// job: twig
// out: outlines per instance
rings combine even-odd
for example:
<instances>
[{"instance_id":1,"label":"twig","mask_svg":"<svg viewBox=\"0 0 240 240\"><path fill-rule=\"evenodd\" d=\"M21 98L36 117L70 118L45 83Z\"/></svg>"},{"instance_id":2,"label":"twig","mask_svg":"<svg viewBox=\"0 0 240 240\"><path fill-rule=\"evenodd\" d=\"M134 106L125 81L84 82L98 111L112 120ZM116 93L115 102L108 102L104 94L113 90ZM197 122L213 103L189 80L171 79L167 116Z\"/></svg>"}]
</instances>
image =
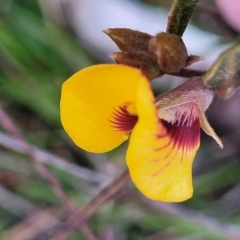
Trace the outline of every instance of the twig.
<instances>
[{"instance_id":1,"label":"twig","mask_svg":"<svg viewBox=\"0 0 240 240\"><path fill-rule=\"evenodd\" d=\"M95 212L107 201L115 195L125 187L128 182L129 182L130 178L128 170L125 170L122 174L107 186L94 198L86 205L81 209L80 209L67 219L64 223L60 225L60 227L55 230L49 238L46 239L51 240L62 240L67 239L68 236L75 230L77 226L81 226L82 225L89 219L91 215Z\"/></svg>"},{"instance_id":2,"label":"twig","mask_svg":"<svg viewBox=\"0 0 240 240\"><path fill-rule=\"evenodd\" d=\"M112 177L88 169L77 165L68 161L68 160L52 154L31 145L32 153L34 156L36 161L38 161L44 164L46 164L50 165L67 172L77 177L87 181L100 184L104 184L109 183L112 179ZM9 135L2 132L0 132L0 145L12 151L15 151L23 154L27 154L26 147L25 149L25 144L23 143L15 137Z\"/></svg>"},{"instance_id":3,"label":"twig","mask_svg":"<svg viewBox=\"0 0 240 240\"><path fill-rule=\"evenodd\" d=\"M45 210L40 209L40 210L35 212L25 219L23 221L19 222L13 226L12 226L5 231L4 232L1 237L2 240L7 240L11 239L18 240L28 240L37 239L37 238L39 234L43 235L43 231L46 235L48 229L55 227L61 221L59 220L62 216L62 212L60 208L56 209L43 209ZM57 215L59 219L56 218Z\"/></svg>"},{"instance_id":4,"label":"twig","mask_svg":"<svg viewBox=\"0 0 240 240\"><path fill-rule=\"evenodd\" d=\"M183 68L183 69L176 73L171 73L170 75L182 77L187 78L189 78L197 76L203 76L206 72L206 70L193 69Z\"/></svg>"},{"instance_id":5,"label":"twig","mask_svg":"<svg viewBox=\"0 0 240 240\"><path fill-rule=\"evenodd\" d=\"M58 219L63 217L60 211L55 209L42 209L36 206L27 200L23 198L12 192L0 185L0 204L2 208L21 219L25 220L19 223L14 226L9 228L8 230L4 232L4 236L1 236L1 239L15 239L13 240L22 239L34 239L32 238L26 238L26 234L21 238L23 234L30 230L30 232L36 234L42 231L47 232L46 230L59 224L60 220ZM41 221L43 217L46 220ZM6 238L4 237L6 234ZM13 238L13 234L15 237ZM42 216L42 218L39 217ZM17 234L17 239L16 237Z\"/></svg>"},{"instance_id":6,"label":"twig","mask_svg":"<svg viewBox=\"0 0 240 240\"><path fill-rule=\"evenodd\" d=\"M0 184L0 203L1 207L17 217L21 218L26 215L27 211L30 214L42 210L36 206L35 205L19 196L18 195L11 192L2 186Z\"/></svg>"},{"instance_id":7,"label":"twig","mask_svg":"<svg viewBox=\"0 0 240 240\"><path fill-rule=\"evenodd\" d=\"M43 177L44 178L49 182L57 194L61 199L67 211L71 214L75 211L75 208L69 197L66 194L64 190L58 181L45 166L45 165L35 159L35 156L30 144L28 142L8 115L3 109L0 105L0 122L5 129L14 136L18 138L25 146L26 153L29 155L30 159L32 159L34 164L36 168ZM87 225L82 225L78 230L82 230L89 240L96 240L96 239Z\"/></svg>"}]
</instances>

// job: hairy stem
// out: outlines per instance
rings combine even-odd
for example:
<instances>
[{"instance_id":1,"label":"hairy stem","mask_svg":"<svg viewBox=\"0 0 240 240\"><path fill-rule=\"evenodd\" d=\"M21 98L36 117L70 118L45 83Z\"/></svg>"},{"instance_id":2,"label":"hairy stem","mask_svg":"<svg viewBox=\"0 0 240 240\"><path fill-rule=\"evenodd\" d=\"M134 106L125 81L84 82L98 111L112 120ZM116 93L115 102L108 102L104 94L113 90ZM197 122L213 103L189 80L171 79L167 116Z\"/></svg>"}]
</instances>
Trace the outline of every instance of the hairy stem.
<instances>
[{"instance_id":1,"label":"hairy stem","mask_svg":"<svg viewBox=\"0 0 240 240\"><path fill-rule=\"evenodd\" d=\"M198 1L199 0L174 0L168 18L168 22L166 32L169 33L177 35L181 37L183 34L186 28L194 10Z\"/></svg>"}]
</instances>

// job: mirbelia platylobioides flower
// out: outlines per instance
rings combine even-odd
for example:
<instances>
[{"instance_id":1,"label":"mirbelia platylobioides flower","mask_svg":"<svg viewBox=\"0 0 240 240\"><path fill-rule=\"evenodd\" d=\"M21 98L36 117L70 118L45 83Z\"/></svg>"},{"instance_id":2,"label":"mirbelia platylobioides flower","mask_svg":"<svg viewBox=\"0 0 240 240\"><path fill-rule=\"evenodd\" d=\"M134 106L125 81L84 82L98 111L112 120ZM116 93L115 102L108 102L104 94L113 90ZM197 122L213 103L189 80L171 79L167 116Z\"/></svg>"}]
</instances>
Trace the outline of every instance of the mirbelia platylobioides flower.
<instances>
[{"instance_id":1,"label":"mirbelia platylobioides flower","mask_svg":"<svg viewBox=\"0 0 240 240\"><path fill-rule=\"evenodd\" d=\"M147 77L141 70L121 64L103 64L86 68L76 73L65 82L62 87L61 104L61 120L64 128L76 145L89 152L102 153L109 151L117 147L129 138L129 144L126 155L126 160L132 180L140 191L149 198L169 202L179 202L190 198L193 194L192 179L192 164L200 143L200 128L215 139L222 148L222 143L208 122L205 113L213 98L213 91L204 86L201 77L194 77L179 87L167 93L154 97Z\"/></svg>"}]
</instances>

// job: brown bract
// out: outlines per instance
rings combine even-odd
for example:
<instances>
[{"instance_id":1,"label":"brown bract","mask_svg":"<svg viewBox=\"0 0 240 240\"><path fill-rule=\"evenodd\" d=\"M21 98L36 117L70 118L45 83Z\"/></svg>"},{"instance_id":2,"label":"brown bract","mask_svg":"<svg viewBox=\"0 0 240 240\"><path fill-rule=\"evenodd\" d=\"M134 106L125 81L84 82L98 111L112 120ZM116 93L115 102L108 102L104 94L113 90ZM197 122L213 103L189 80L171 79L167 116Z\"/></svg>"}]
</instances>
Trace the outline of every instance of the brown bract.
<instances>
[{"instance_id":1,"label":"brown bract","mask_svg":"<svg viewBox=\"0 0 240 240\"><path fill-rule=\"evenodd\" d=\"M149 50L155 58L158 64L159 68L166 72L171 73L177 72L183 68L186 64L188 57L188 55L187 50L183 41L182 42L182 38L176 35L163 32L160 32L155 36L150 39L149 44Z\"/></svg>"},{"instance_id":2,"label":"brown bract","mask_svg":"<svg viewBox=\"0 0 240 240\"><path fill-rule=\"evenodd\" d=\"M162 32L159 33L154 36L146 33L130 29L122 28L112 28L104 31L116 44L122 52L113 53L111 56L116 63L126 65L137 68L142 70L149 80L159 77L165 74L171 74L175 75L183 69L188 66L197 61L201 60L201 57L193 55L188 56L187 50L183 41L181 37L173 34Z\"/></svg>"},{"instance_id":3,"label":"brown bract","mask_svg":"<svg viewBox=\"0 0 240 240\"><path fill-rule=\"evenodd\" d=\"M161 71L156 62L152 57L150 53L142 51L131 51L129 52L119 52L111 54L111 56L114 60L117 63L127 65L136 68L141 69L147 77L150 80L163 75L164 73L165 72Z\"/></svg>"}]
</instances>

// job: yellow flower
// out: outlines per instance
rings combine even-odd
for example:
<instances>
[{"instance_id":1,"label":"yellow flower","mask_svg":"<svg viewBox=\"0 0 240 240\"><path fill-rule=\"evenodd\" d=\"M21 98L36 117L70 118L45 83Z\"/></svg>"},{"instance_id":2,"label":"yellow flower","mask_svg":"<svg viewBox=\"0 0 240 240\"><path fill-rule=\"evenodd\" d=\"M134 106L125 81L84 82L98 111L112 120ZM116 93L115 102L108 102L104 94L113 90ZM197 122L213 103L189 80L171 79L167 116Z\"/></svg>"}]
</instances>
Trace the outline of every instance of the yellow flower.
<instances>
[{"instance_id":1,"label":"yellow flower","mask_svg":"<svg viewBox=\"0 0 240 240\"><path fill-rule=\"evenodd\" d=\"M205 87L200 78L194 78L170 92L159 96L155 99L148 81L140 70L123 65L109 64L104 64L86 68L78 72L68 79L63 85L60 105L61 109L61 120L64 128L76 145L85 150L96 153L102 153L114 149L130 137L129 145L126 156L126 160L132 180L141 192L149 198L156 200L172 202L184 201L192 196L192 163L200 142L200 126L222 146L221 142L209 124L205 116L205 111L213 99L213 92Z\"/></svg>"}]
</instances>

